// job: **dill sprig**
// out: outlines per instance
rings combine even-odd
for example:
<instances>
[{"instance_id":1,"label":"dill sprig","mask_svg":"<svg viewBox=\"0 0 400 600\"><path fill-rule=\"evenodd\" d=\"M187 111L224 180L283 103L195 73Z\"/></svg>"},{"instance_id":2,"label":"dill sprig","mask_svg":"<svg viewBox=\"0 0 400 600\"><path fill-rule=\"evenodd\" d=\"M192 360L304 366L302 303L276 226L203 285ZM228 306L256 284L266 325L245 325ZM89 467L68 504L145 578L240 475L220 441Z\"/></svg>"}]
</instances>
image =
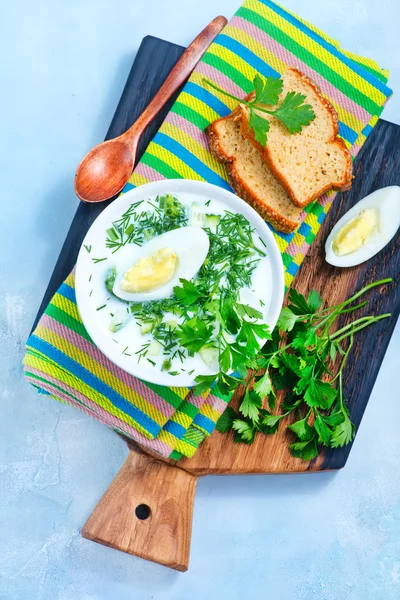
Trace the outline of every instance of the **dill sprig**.
<instances>
[{"instance_id":1,"label":"dill sprig","mask_svg":"<svg viewBox=\"0 0 400 600\"><path fill-rule=\"evenodd\" d=\"M168 231L187 225L188 221L186 208L173 196L168 194L164 196L157 196L153 202L148 201L153 210L136 210L143 204L143 200L133 203L129 207L118 220L112 222L112 226L107 230L106 245L114 253L127 244L135 244L141 246L146 241Z\"/></svg>"}]
</instances>

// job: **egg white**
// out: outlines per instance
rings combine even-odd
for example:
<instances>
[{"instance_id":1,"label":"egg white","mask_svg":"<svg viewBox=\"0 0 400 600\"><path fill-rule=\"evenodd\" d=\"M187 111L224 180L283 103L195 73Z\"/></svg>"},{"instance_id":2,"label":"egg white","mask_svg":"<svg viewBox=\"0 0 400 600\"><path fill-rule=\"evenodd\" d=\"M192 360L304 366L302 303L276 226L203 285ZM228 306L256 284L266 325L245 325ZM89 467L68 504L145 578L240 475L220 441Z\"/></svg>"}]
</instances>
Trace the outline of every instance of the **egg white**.
<instances>
[{"instance_id":1,"label":"egg white","mask_svg":"<svg viewBox=\"0 0 400 600\"><path fill-rule=\"evenodd\" d=\"M181 278L190 280L195 276L206 259L209 248L209 239L207 234L201 227L187 226L167 232L151 240L142 246L128 245L115 257L116 277L113 289L114 294L124 300L132 302L139 302L163 299L172 296L174 287L178 285ZM147 292L129 292L121 289L121 283L125 277L125 273L135 265L139 260L167 247L172 249L178 257L177 269L171 279L161 287L155 290Z\"/></svg>"},{"instance_id":2,"label":"egg white","mask_svg":"<svg viewBox=\"0 0 400 600\"><path fill-rule=\"evenodd\" d=\"M391 240L395 235L400 225L400 186L389 186L375 191L358 202L336 223L328 237L325 245L326 261L334 266L343 267L352 267L360 264L370 259L384 248ZM340 229L351 220L355 219L363 210L374 208L378 214L378 222L376 228L372 234L360 248L350 254L339 256L333 251L333 240Z\"/></svg>"}]
</instances>

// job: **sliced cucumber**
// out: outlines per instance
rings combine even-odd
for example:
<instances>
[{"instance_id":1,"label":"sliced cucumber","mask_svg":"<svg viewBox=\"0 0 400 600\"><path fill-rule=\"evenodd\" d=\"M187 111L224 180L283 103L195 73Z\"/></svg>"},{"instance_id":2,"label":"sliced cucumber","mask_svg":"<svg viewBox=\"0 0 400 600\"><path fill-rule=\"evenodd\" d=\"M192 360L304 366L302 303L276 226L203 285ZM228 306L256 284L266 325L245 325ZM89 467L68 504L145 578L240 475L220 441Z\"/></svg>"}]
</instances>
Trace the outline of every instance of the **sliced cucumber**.
<instances>
[{"instance_id":1,"label":"sliced cucumber","mask_svg":"<svg viewBox=\"0 0 400 600\"><path fill-rule=\"evenodd\" d=\"M200 205L195 202L193 202L191 206L190 217L190 225L192 226L203 227L205 226L205 215L203 211L202 213L201 207L202 209L201 205Z\"/></svg>"},{"instance_id":2,"label":"sliced cucumber","mask_svg":"<svg viewBox=\"0 0 400 600\"><path fill-rule=\"evenodd\" d=\"M209 367L218 369L218 350L215 346L211 345L205 345L200 349L199 353L201 357L205 364Z\"/></svg>"},{"instance_id":3,"label":"sliced cucumber","mask_svg":"<svg viewBox=\"0 0 400 600\"><path fill-rule=\"evenodd\" d=\"M114 314L114 315L111 319L109 326L109 330L114 333L118 331L123 327L125 326L130 317L130 316L125 309L118 309Z\"/></svg>"},{"instance_id":4,"label":"sliced cucumber","mask_svg":"<svg viewBox=\"0 0 400 600\"><path fill-rule=\"evenodd\" d=\"M170 319L172 320L165 321L166 326L171 329L176 329L178 323L176 319Z\"/></svg>"},{"instance_id":5,"label":"sliced cucumber","mask_svg":"<svg viewBox=\"0 0 400 600\"><path fill-rule=\"evenodd\" d=\"M157 316L151 319L150 318L141 324L141 327L140 327L142 335L149 333L155 329L161 322L162 318Z\"/></svg>"},{"instance_id":6,"label":"sliced cucumber","mask_svg":"<svg viewBox=\"0 0 400 600\"><path fill-rule=\"evenodd\" d=\"M148 356L159 356L161 352L162 346L158 341L154 340L155 341L151 342L148 348L147 353Z\"/></svg>"},{"instance_id":7,"label":"sliced cucumber","mask_svg":"<svg viewBox=\"0 0 400 600\"><path fill-rule=\"evenodd\" d=\"M219 216L221 215L210 214L206 214L205 217L205 223L206 227L215 228L218 226L221 217Z\"/></svg>"}]
</instances>

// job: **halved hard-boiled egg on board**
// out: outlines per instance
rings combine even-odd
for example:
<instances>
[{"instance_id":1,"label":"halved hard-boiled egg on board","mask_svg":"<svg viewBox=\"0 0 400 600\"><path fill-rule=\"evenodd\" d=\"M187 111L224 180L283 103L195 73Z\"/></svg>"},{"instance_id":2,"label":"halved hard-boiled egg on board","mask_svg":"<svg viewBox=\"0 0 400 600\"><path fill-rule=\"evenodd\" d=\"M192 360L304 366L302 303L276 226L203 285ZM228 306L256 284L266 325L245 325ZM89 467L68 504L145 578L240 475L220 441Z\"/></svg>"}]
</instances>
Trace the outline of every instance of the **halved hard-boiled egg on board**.
<instances>
[{"instance_id":1,"label":"halved hard-boiled egg on board","mask_svg":"<svg viewBox=\"0 0 400 600\"><path fill-rule=\"evenodd\" d=\"M389 186L375 191L358 202L336 223L326 241L325 249L327 262L337 267L352 267L360 264L368 260L382 250L392 239L396 234L400 226L400 186Z\"/></svg>"},{"instance_id":2,"label":"halved hard-boiled egg on board","mask_svg":"<svg viewBox=\"0 0 400 600\"><path fill-rule=\"evenodd\" d=\"M123 194L104 210L87 233L78 257L75 276L75 286L78 308L84 325L93 341L110 360L128 373L149 382L176 387L194 385L196 376L218 373L218 351L215 341L216 323L231 320L230 331L225 332L223 344L246 344L235 335L235 316L230 315L228 289L240 304L240 318L264 327L274 328L282 306L284 293L283 270L281 255L272 233L260 216L242 200L228 191L203 182L183 180L169 180L147 184ZM226 315L221 317L220 295L227 297ZM202 344L207 335L210 341ZM232 362L228 372L234 371ZM184 338L186 346L179 345Z\"/></svg>"}]
</instances>

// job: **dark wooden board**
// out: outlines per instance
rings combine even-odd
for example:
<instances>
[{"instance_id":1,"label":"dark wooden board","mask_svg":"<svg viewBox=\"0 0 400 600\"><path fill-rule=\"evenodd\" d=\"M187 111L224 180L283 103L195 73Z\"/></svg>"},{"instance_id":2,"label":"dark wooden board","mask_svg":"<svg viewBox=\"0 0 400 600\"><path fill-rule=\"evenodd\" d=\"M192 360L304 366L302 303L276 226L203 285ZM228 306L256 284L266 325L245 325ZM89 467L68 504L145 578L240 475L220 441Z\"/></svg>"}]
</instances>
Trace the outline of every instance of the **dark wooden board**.
<instances>
[{"instance_id":1,"label":"dark wooden board","mask_svg":"<svg viewBox=\"0 0 400 600\"><path fill-rule=\"evenodd\" d=\"M340 216L359 199L377 188L400 183L400 127L380 120L355 162L355 179L352 191L338 196L295 280L296 287L301 291L317 288L329 303L338 303L366 283L376 279L392 276L398 284L400 264L399 236L376 257L359 267L347 270L331 267L324 262L323 246L328 232ZM180 461L179 466L195 474L224 473L275 472L336 469L345 465L351 446L332 451L309 464L293 458L288 451L288 439L284 433L274 436L260 436L252 447L234 444L229 436L222 436L216 432L203 443L193 458ZM371 312L392 312L393 317L378 324L360 334L350 356L345 376L344 388L354 422L359 425L381 364L400 309L400 294L398 286L393 284L369 294ZM181 47L150 36L143 39L114 117L105 139L119 135L132 124L155 93L183 51ZM73 267L83 238L93 221L108 204L88 205L80 203L39 310L35 325L55 292ZM169 104L147 130L139 149L139 158L159 127L173 100Z\"/></svg>"}]
</instances>

